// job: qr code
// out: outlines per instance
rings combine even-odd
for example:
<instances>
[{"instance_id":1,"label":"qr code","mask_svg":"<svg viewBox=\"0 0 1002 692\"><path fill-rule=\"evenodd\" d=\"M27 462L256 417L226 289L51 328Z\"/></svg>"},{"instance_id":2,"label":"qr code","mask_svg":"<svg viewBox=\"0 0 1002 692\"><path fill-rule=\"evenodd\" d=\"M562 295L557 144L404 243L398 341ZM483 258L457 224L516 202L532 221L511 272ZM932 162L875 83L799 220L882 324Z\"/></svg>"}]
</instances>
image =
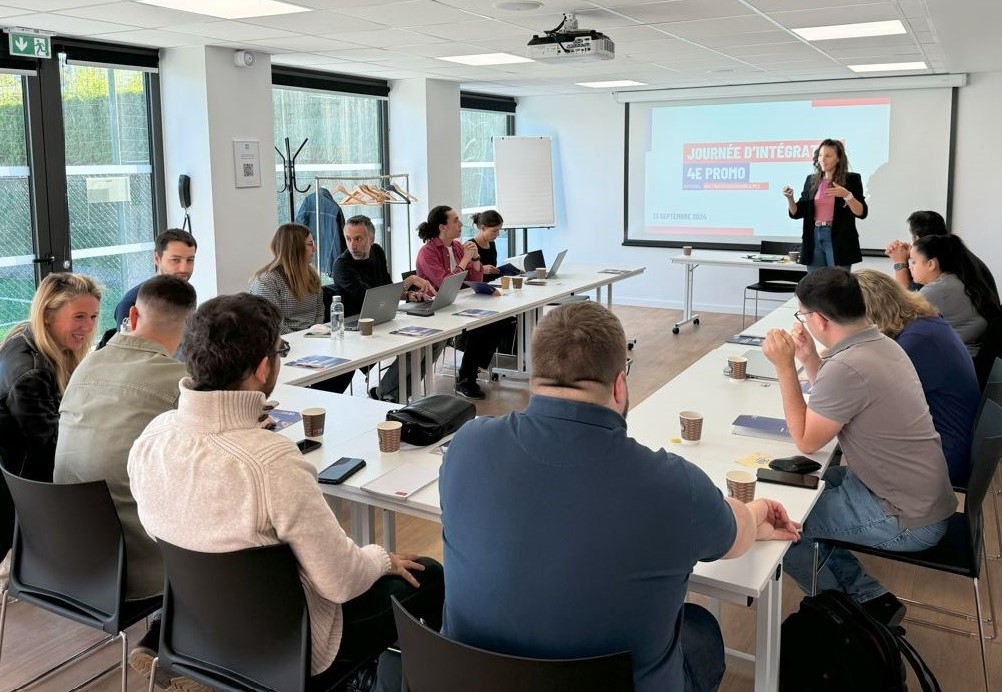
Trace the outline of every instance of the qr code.
<instances>
[{"instance_id":1,"label":"qr code","mask_svg":"<svg viewBox=\"0 0 1002 692\"><path fill-rule=\"evenodd\" d=\"M255 175L254 164L252 163L242 163L243 175L245 177L252 177Z\"/></svg>"}]
</instances>

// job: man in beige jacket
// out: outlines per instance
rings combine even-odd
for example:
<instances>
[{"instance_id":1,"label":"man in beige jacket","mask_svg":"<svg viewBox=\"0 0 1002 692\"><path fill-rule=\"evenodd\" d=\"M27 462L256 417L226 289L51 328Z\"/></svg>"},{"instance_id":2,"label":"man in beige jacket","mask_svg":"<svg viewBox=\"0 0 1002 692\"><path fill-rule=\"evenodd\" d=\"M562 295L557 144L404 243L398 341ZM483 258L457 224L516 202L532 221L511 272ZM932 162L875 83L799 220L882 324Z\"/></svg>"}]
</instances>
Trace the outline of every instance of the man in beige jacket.
<instances>
[{"instance_id":1,"label":"man in beige jacket","mask_svg":"<svg viewBox=\"0 0 1002 692\"><path fill-rule=\"evenodd\" d=\"M396 639L389 597L393 594L415 614L438 626L444 593L441 567L435 560L391 554L378 545L356 546L340 527L317 484L316 471L288 438L258 427L265 400L274 388L280 366L280 314L268 301L245 293L218 297L203 304L189 320L183 346L190 377L181 381L178 408L154 419L132 447L127 467L141 522L150 535L193 551L224 552L277 543L289 543L299 563L311 621L313 676L330 676L332 663L369 659ZM198 689L179 685L175 689Z\"/></svg>"}]
</instances>

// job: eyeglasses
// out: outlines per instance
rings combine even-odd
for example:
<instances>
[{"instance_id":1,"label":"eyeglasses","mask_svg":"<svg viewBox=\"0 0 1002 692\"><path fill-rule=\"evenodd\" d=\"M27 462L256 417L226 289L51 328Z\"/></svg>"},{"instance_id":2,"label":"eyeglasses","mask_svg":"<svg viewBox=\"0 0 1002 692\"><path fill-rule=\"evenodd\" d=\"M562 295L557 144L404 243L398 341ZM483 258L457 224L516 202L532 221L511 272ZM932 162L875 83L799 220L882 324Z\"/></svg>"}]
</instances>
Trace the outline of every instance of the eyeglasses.
<instances>
[{"instance_id":1,"label":"eyeglasses","mask_svg":"<svg viewBox=\"0 0 1002 692\"><path fill-rule=\"evenodd\" d=\"M807 321L805 319L806 315L812 314L816 311L806 311L802 312L797 310L794 314L794 317L801 323L803 324Z\"/></svg>"},{"instance_id":2,"label":"eyeglasses","mask_svg":"<svg viewBox=\"0 0 1002 692\"><path fill-rule=\"evenodd\" d=\"M291 349L291 345L287 340L281 339L281 344L278 349L272 352L273 354L284 358L289 355Z\"/></svg>"},{"instance_id":3,"label":"eyeglasses","mask_svg":"<svg viewBox=\"0 0 1002 692\"><path fill-rule=\"evenodd\" d=\"M625 363L624 372L627 377L630 373L633 360L632 358L627 358Z\"/></svg>"}]
</instances>

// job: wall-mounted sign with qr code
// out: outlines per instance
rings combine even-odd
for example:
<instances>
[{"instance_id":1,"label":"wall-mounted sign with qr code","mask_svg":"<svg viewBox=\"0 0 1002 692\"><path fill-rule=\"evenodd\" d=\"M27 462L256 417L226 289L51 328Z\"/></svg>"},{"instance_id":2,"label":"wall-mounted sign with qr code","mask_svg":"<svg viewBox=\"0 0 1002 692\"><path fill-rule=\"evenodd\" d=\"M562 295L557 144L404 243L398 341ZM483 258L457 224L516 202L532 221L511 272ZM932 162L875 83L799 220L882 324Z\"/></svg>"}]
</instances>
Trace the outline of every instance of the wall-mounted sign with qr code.
<instances>
[{"instance_id":1,"label":"wall-mounted sign with qr code","mask_svg":"<svg viewBox=\"0 0 1002 692\"><path fill-rule=\"evenodd\" d=\"M235 175L235 188L260 187L261 182L259 142L255 140L233 140Z\"/></svg>"}]
</instances>

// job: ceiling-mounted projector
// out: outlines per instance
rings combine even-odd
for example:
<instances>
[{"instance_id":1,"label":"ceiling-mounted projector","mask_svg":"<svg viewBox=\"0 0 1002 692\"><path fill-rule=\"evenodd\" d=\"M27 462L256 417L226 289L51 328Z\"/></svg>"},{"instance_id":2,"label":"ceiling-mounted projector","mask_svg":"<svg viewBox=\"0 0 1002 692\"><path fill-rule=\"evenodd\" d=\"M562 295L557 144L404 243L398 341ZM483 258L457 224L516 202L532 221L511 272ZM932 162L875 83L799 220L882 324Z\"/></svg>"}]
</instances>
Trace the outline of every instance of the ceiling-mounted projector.
<instances>
[{"instance_id":1,"label":"ceiling-mounted projector","mask_svg":"<svg viewBox=\"0 0 1002 692\"><path fill-rule=\"evenodd\" d=\"M613 59L615 54L614 42L602 33L592 30L579 30L575 13L565 13L562 23L555 29L544 32L544 36L534 35L527 45L527 57L535 60L546 61L568 60L578 62Z\"/></svg>"}]
</instances>

